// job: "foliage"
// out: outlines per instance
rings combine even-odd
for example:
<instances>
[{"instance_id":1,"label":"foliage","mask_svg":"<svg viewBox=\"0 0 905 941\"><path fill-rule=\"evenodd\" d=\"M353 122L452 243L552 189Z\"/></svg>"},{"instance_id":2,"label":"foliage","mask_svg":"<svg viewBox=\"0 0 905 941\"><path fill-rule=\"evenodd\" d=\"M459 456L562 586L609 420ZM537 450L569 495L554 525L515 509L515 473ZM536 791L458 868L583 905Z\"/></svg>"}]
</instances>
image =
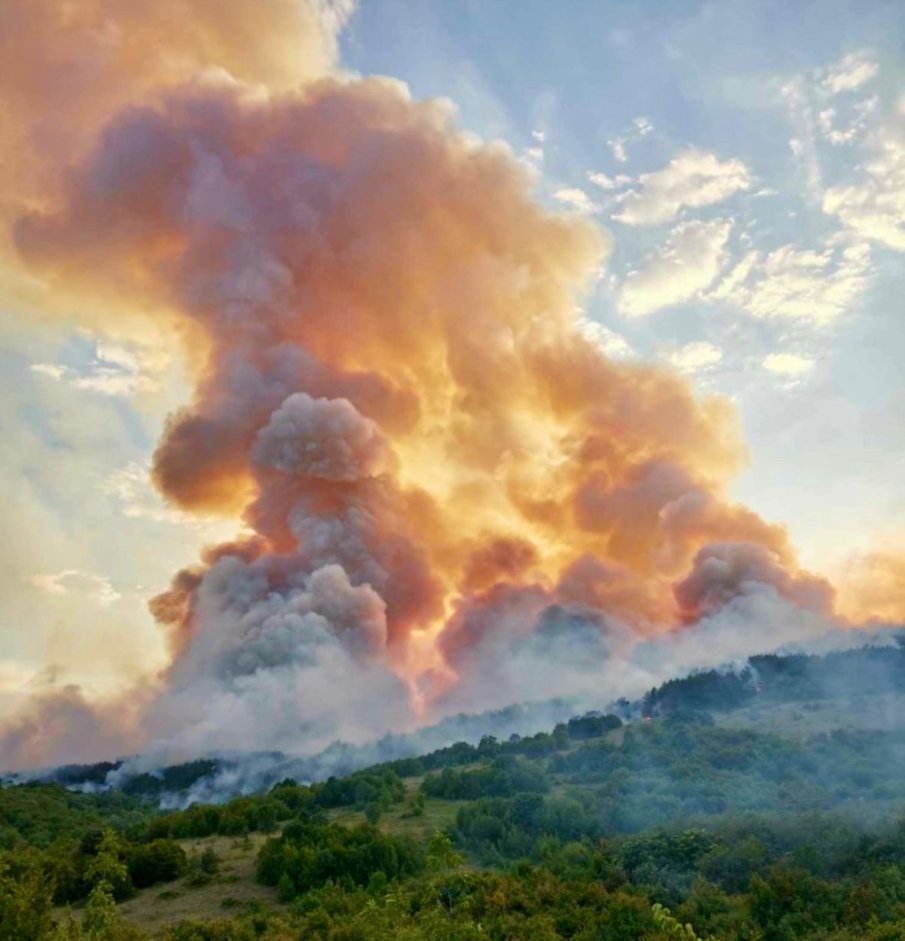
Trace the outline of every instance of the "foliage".
<instances>
[{"instance_id":1,"label":"foliage","mask_svg":"<svg viewBox=\"0 0 905 941\"><path fill-rule=\"evenodd\" d=\"M287 899L331 883L352 886L366 886L378 872L384 881L392 881L421 871L425 865L422 853L410 838L385 835L371 824L347 827L325 822L314 815L307 819L294 821L286 826L281 835L266 842L259 855L258 877L264 884L279 887L281 897Z\"/></svg>"},{"instance_id":2,"label":"foliage","mask_svg":"<svg viewBox=\"0 0 905 941\"><path fill-rule=\"evenodd\" d=\"M852 682L905 689L905 648L853 656L756 658L738 675L705 674L661 686L645 699L646 718L624 726L617 717L588 713L538 735L464 743L307 786L286 779L265 793L163 813L130 794L73 795L54 783L0 788L0 939L12 941L128 941L142 936L118 917L116 902L159 882L181 879L172 894L184 895L205 884L223 918L190 920L166 929L162 941L333 941L525 939L529 941L666 941L905 941L905 732L844 729L798 739L729 724L705 710L734 712L756 703L842 695ZM230 887L230 861L222 868L211 838L227 836L248 845L251 832L268 833L257 859L257 878L273 890L271 904L246 904ZM192 762L166 780L195 780L205 767ZM73 904L73 914L54 914L52 904ZM828 672L846 667L851 675L829 679Z\"/></svg>"},{"instance_id":3,"label":"foliage","mask_svg":"<svg viewBox=\"0 0 905 941\"><path fill-rule=\"evenodd\" d=\"M160 882L168 882L178 878L185 872L187 864L187 854L179 844L171 840L155 840L147 844L137 846L128 858L128 871L134 885L138 888L145 888Z\"/></svg>"}]
</instances>

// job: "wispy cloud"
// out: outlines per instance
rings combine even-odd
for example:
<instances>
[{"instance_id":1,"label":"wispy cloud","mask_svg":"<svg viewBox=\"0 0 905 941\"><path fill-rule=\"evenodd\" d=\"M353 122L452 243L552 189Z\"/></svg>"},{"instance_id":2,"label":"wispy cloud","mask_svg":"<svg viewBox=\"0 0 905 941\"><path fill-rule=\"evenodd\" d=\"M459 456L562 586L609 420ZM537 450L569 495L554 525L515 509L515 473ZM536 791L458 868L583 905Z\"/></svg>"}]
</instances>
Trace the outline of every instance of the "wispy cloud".
<instances>
[{"instance_id":1,"label":"wispy cloud","mask_svg":"<svg viewBox=\"0 0 905 941\"><path fill-rule=\"evenodd\" d=\"M634 350L626 338L600 322L581 317L577 323L577 328L585 337L599 346L605 354L614 359L621 359L634 355Z\"/></svg>"},{"instance_id":2,"label":"wispy cloud","mask_svg":"<svg viewBox=\"0 0 905 941\"><path fill-rule=\"evenodd\" d=\"M791 152L798 160L804 172L808 193L813 201L819 199L823 184L823 173L818 151L818 140L819 126L813 100L812 80L810 76L798 76L782 87L780 94L786 106L793 133L788 143Z\"/></svg>"},{"instance_id":3,"label":"wispy cloud","mask_svg":"<svg viewBox=\"0 0 905 941\"><path fill-rule=\"evenodd\" d=\"M523 153L520 160L534 172L539 174L545 157L545 150L546 132L540 129L535 129L531 131L532 144Z\"/></svg>"},{"instance_id":4,"label":"wispy cloud","mask_svg":"<svg viewBox=\"0 0 905 941\"><path fill-rule=\"evenodd\" d=\"M847 109L848 118L845 122L840 118L839 109L835 106L825 108L818 113L818 121L822 135L826 141L835 147L851 145L864 135L870 119L879 104L879 99L876 95L872 97L855 103Z\"/></svg>"},{"instance_id":5,"label":"wispy cloud","mask_svg":"<svg viewBox=\"0 0 905 941\"><path fill-rule=\"evenodd\" d=\"M864 132L870 114L876 106L876 98L853 103L845 100L845 93L859 89L878 74L879 66L868 51L862 50L847 55L832 65L799 74L784 84L780 91L781 97L785 103L793 130L789 143L790 150L799 160L806 176L808 192L814 202L819 202L824 186L823 178L824 174L819 146L822 140L836 146L851 144ZM850 117L847 121L840 118L840 110Z\"/></svg>"},{"instance_id":6,"label":"wispy cloud","mask_svg":"<svg viewBox=\"0 0 905 941\"><path fill-rule=\"evenodd\" d=\"M857 89L878 75L879 67L869 50L860 50L847 55L826 70L825 75L820 83L820 89L829 95L835 95Z\"/></svg>"},{"instance_id":7,"label":"wispy cloud","mask_svg":"<svg viewBox=\"0 0 905 941\"><path fill-rule=\"evenodd\" d=\"M905 251L905 98L894 120L877 130L869 143L873 156L860 166L853 180L827 190L823 198L822 208L827 214L838 217L843 224L862 237L899 251Z\"/></svg>"},{"instance_id":8,"label":"wispy cloud","mask_svg":"<svg viewBox=\"0 0 905 941\"><path fill-rule=\"evenodd\" d=\"M591 214L599 211L599 207L582 189L575 187L564 187L556 190L553 194L554 198L571 209L583 214Z\"/></svg>"},{"instance_id":9,"label":"wispy cloud","mask_svg":"<svg viewBox=\"0 0 905 941\"><path fill-rule=\"evenodd\" d=\"M52 595L63 595L74 594L93 601L104 608L120 599L122 595L114 589L109 579L96 574L75 569L66 569L55 573L34 574L30 579L31 584L40 591Z\"/></svg>"},{"instance_id":10,"label":"wispy cloud","mask_svg":"<svg viewBox=\"0 0 905 941\"><path fill-rule=\"evenodd\" d=\"M630 272L623 283L619 298L619 306L623 313L632 316L643 316L664 307L688 300L706 289L720 273L732 222L719 219L706 221L696 220L680 224L670 234L662 250L648 259L643 268Z\"/></svg>"},{"instance_id":11,"label":"wispy cloud","mask_svg":"<svg viewBox=\"0 0 905 941\"><path fill-rule=\"evenodd\" d=\"M652 121L646 116L641 115L634 118L628 129L619 135L607 141L609 147L614 160L620 163L628 162L628 149L630 145L635 143L650 134L654 128Z\"/></svg>"},{"instance_id":12,"label":"wispy cloud","mask_svg":"<svg viewBox=\"0 0 905 941\"><path fill-rule=\"evenodd\" d=\"M694 341L686 344L671 352L667 357L668 361L676 368L683 372L690 373L696 373L714 366L721 362L723 358L723 353L718 347L707 341Z\"/></svg>"},{"instance_id":13,"label":"wispy cloud","mask_svg":"<svg viewBox=\"0 0 905 941\"><path fill-rule=\"evenodd\" d=\"M712 300L724 300L742 307L753 316L762 319L784 319L808 322L815 325L823 325L833 322L851 306L862 293L867 283L870 267L869 251L861 244L831 244L820 250L805 249L789 244L768 253L753 251L744 256L707 297Z\"/></svg>"},{"instance_id":14,"label":"wispy cloud","mask_svg":"<svg viewBox=\"0 0 905 941\"><path fill-rule=\"evenodd\" d=\"M154 389L157 383L143 370L139 356L123 346L97 341L95 358L83 368L54 363L41 362L32 364L31 371L57 381L68 383L75 388L111 396L133 396L140 391Z\"/></svg>"},{"instance_id":15,"label":"wispy cloud","mask_svg":"<svg viewBox=\"0 0 905 941\"><path fill-rule=\"evenodd\" d=\"M588 172L588 180L605 191L612 191L631 183L632 179L628 174L617 174L614 178L602 172Z\"/></svg>"},{"instance_id":16,"label":"wispy cloud","mask_svg":"<svg viewBox=\"0 0 905 941\"><path fill-rule=\"evenodd\" d=\"M773 353L765 357L762 364L765 369L774 373L789 377L800 377L810 372L815 366L814 360L797 354L789 353Z\"/></svg>"},{"instance_id":17,"label":"wispy cloud","mask_svg":"<svg viewBox=\"0 0 905 941\"><path fill-rule=\"evenodd\" d=\"M689 149L679 153L662 170L640 175L637 187L619 198L620 210L614 217L617 221L630 225L657 225L673 221L684 208L699 208L719 203L740 190L747 190L751 184L751 176L745 164L736 159L720 160L715 154L695 149Z\"/></svg>"}]
</instances>

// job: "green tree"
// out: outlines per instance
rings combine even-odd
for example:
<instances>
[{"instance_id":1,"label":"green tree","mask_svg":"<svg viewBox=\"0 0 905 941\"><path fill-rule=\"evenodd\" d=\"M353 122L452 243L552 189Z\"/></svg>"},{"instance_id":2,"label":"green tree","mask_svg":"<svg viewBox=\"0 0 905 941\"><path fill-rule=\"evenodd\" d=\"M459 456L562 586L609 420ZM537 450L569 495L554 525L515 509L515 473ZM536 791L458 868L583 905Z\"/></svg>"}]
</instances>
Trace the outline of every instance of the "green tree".
<instances>
[{"instance_id":1,"label":"green tree","mask_svg":"<svg viewBox=\"0 0 905 941\"><path fill-rule=\"evenodd\" d=\"M365 817L370 824L375 825L379 822L381 815L381 808L379 803L375 802L371 802L366 805L364 811Z\"/></svg>"},{"instance_id":2,"label":"green tree","mask_svg":"<svg viewBox=\"0 0 905 941\"><path fill-rule=\"evenodd\" d=\"M134 887L127 868L121 857L122 848L119 838L111 828L104 832L97 853L88 865L86 873L89 882L93 887L106 882L115 900L122 900L131 896L134 892Z\"/></svg>"},{"instance_id":3,"label":"green tree","mask_svg":"<svg viewBox=\"0 0 905 941\"><path fill-rule=\"evenodd\" d=\"M212 847L207 847L202 853L199 860L199 867L202 872L207 875L214 875L220 870L220 858Z\"/></svg>"},{"instance_id":4,"label":"green tree","mask_svg":"<svg viewBox=\"0 0 905 941\"><path fill-rule=\"evenodd\" d=\"M430 840L427 849L427 868L433 871L441 872L456 868L464 863L464 858L456 850L448 832L442 829L437 829Z\"/></svg>"},{"instance_id":5,"label":"green tree","mask_svg":"<svg viewBox=\"0 0 905 941\"><path fill-rule=\"evenodd\" d=\"M659 931L668 938L675 939L679 941L716 941L710 937L706 939L698 936L690 924L683 924L670 913L668 909L656 902L652 907L652 913L655 924Z\"/></svg>"},{"instance_id":6,"label":"green tree","mask_svg":"<svg viewBox=\"0 0 905 941\"><path fill-rule=\"evenodd\" d=\"M112 890L108 883L101 881L92 889L86 904L82 920L78 921L69 913L64 921L60 923L50 937L49 941L145 941L146 937L141 931L128 925L122 920L117 912Z\"/></svg>"},{"instance_id":7,"label":"green tree","mask_svg":"<svg viewBox=\"0 0 905 941\"><path fill-rule=\"evenodd\" d=\"M51 923L52 888L38 865L29 864L19 878L13 878L8 865L0 861L0 937L5 941L41 941L49 935Z\"/></svg>"},{"instance_id":8,"label":"green tree","mask_svg":"<svg viewBox=\"0 0 905 941\"><path fill-rule=\"evenodd\" d=\"M140 888L148 887L156 883L171 881L182 875L186 871L187 857L184 849L173 840L164 839L154 841L137 847L129 858L128 871L134 885Z\"/></svg>"}]
</instances>

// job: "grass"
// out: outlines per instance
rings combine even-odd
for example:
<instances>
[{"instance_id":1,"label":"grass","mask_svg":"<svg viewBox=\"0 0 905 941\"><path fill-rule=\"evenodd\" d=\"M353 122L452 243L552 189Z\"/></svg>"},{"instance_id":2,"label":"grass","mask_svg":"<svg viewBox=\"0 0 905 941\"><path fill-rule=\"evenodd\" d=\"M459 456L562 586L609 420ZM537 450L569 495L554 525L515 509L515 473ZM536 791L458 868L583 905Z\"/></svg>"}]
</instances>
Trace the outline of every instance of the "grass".
<instances>
[{"instance_id":1,"label":"grass","mask_svg":"<svg viewBox=\"0 0 905 941\"><path fill-rule=\"evenodd\" d=\"M251 834L248 839L222 836L179 841L188 854L200 854L205 848L213 848L220 859L220 871L205 886L190 886L185 879L139 891L137 895L117 906L125 920L157 936L166 927L188 918L212 919L226 917L249 902L259 902L274 906L279 904L275 890L257 883L255 877L257 853L267 838L265 834Z\"/></svg>"},{"instance_id":2,"label":"grass","mask_svg":"<svg viewBox=\"0 0 905 941\"><path fill-rule=\"evenodd\" d=\"M178 841L189 855L198 855L211 847L220 859L220 871L204 886L192 886L185 878L139 891L134 897L120 904L117 909L125 920L157 937L167 927L189 918L208 919L227 918L250 902L262 903L271 906L279 906L275 890L256 883L256 856L269 835L254 833L247 838L218 836ZM453 825L460 802L433 799L428 801L423 816L410 817L410 800L420 787L421 777L406 780L407 800L393 806L381 816L378 826L388 833L409 835L419 842L426 842L437 829ZM364 812L342 808L329 812L329 817L339 823L352 825L365 821Z\"/></svg>"},{"instance_id":3,"label":"grass","mask_svg":"<svg viewBox=\"0 0 905 941\"><path fill-rule=\"evenodd\" d=\"M456 813L463 802L432 798L426 802L423 815L412 816L409 800L393 805L381 815L378 825L384 832L395 835L407 835L419 842L426 843L436 830L452 826L455 821ZM364 813L350 808L341 808L329 812L330 819L343 825L353 826L366 820ZM416 786L410 793L417 790Z\"/></svg>"}]
</instances>

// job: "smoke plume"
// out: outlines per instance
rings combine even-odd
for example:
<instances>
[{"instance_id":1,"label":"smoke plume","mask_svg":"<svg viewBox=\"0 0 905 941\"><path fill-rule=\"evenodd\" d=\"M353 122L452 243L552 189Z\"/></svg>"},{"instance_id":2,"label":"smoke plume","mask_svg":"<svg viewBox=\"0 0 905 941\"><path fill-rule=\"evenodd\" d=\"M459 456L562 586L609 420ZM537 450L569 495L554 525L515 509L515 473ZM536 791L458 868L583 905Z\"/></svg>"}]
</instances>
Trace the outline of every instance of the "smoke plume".
<instances>
[{"instance_id":1,"label":"smoke plume","mask_svg":"<svg viewBox=\"0 0 905 941\"><path fill-rule=\"evenodd\" d=\"M746 458L734 412L721 397L696 398L684 379L652 366L611 361L577 326L576 308L607 254L608 238L587 221L547 211L532 198L530 177L503 144L479 142L459 131L449 102L416 100L394 79L344 76L334 64L337 31L351 11L347 4L292 0L168 0L161 2L37 0L5 6L0 53L4 179L17 181L1 195L17 265L44 283L47 307L79 299L95 321L148 317L180 341L194 384L193 398L167 421L153 461L153 480L168 500L183 511L234 516L242 533L175 577L151 608L170 638L174 658L132 740L178 757L227 746L314 751L339 737L358 742L456 709L555 693L581 673L587 686L605 681L595 668L759 592L830 619L834 592L824 580L800 571L785 531L726 499L726 488Z\"/></svg>"}]
</instances>

